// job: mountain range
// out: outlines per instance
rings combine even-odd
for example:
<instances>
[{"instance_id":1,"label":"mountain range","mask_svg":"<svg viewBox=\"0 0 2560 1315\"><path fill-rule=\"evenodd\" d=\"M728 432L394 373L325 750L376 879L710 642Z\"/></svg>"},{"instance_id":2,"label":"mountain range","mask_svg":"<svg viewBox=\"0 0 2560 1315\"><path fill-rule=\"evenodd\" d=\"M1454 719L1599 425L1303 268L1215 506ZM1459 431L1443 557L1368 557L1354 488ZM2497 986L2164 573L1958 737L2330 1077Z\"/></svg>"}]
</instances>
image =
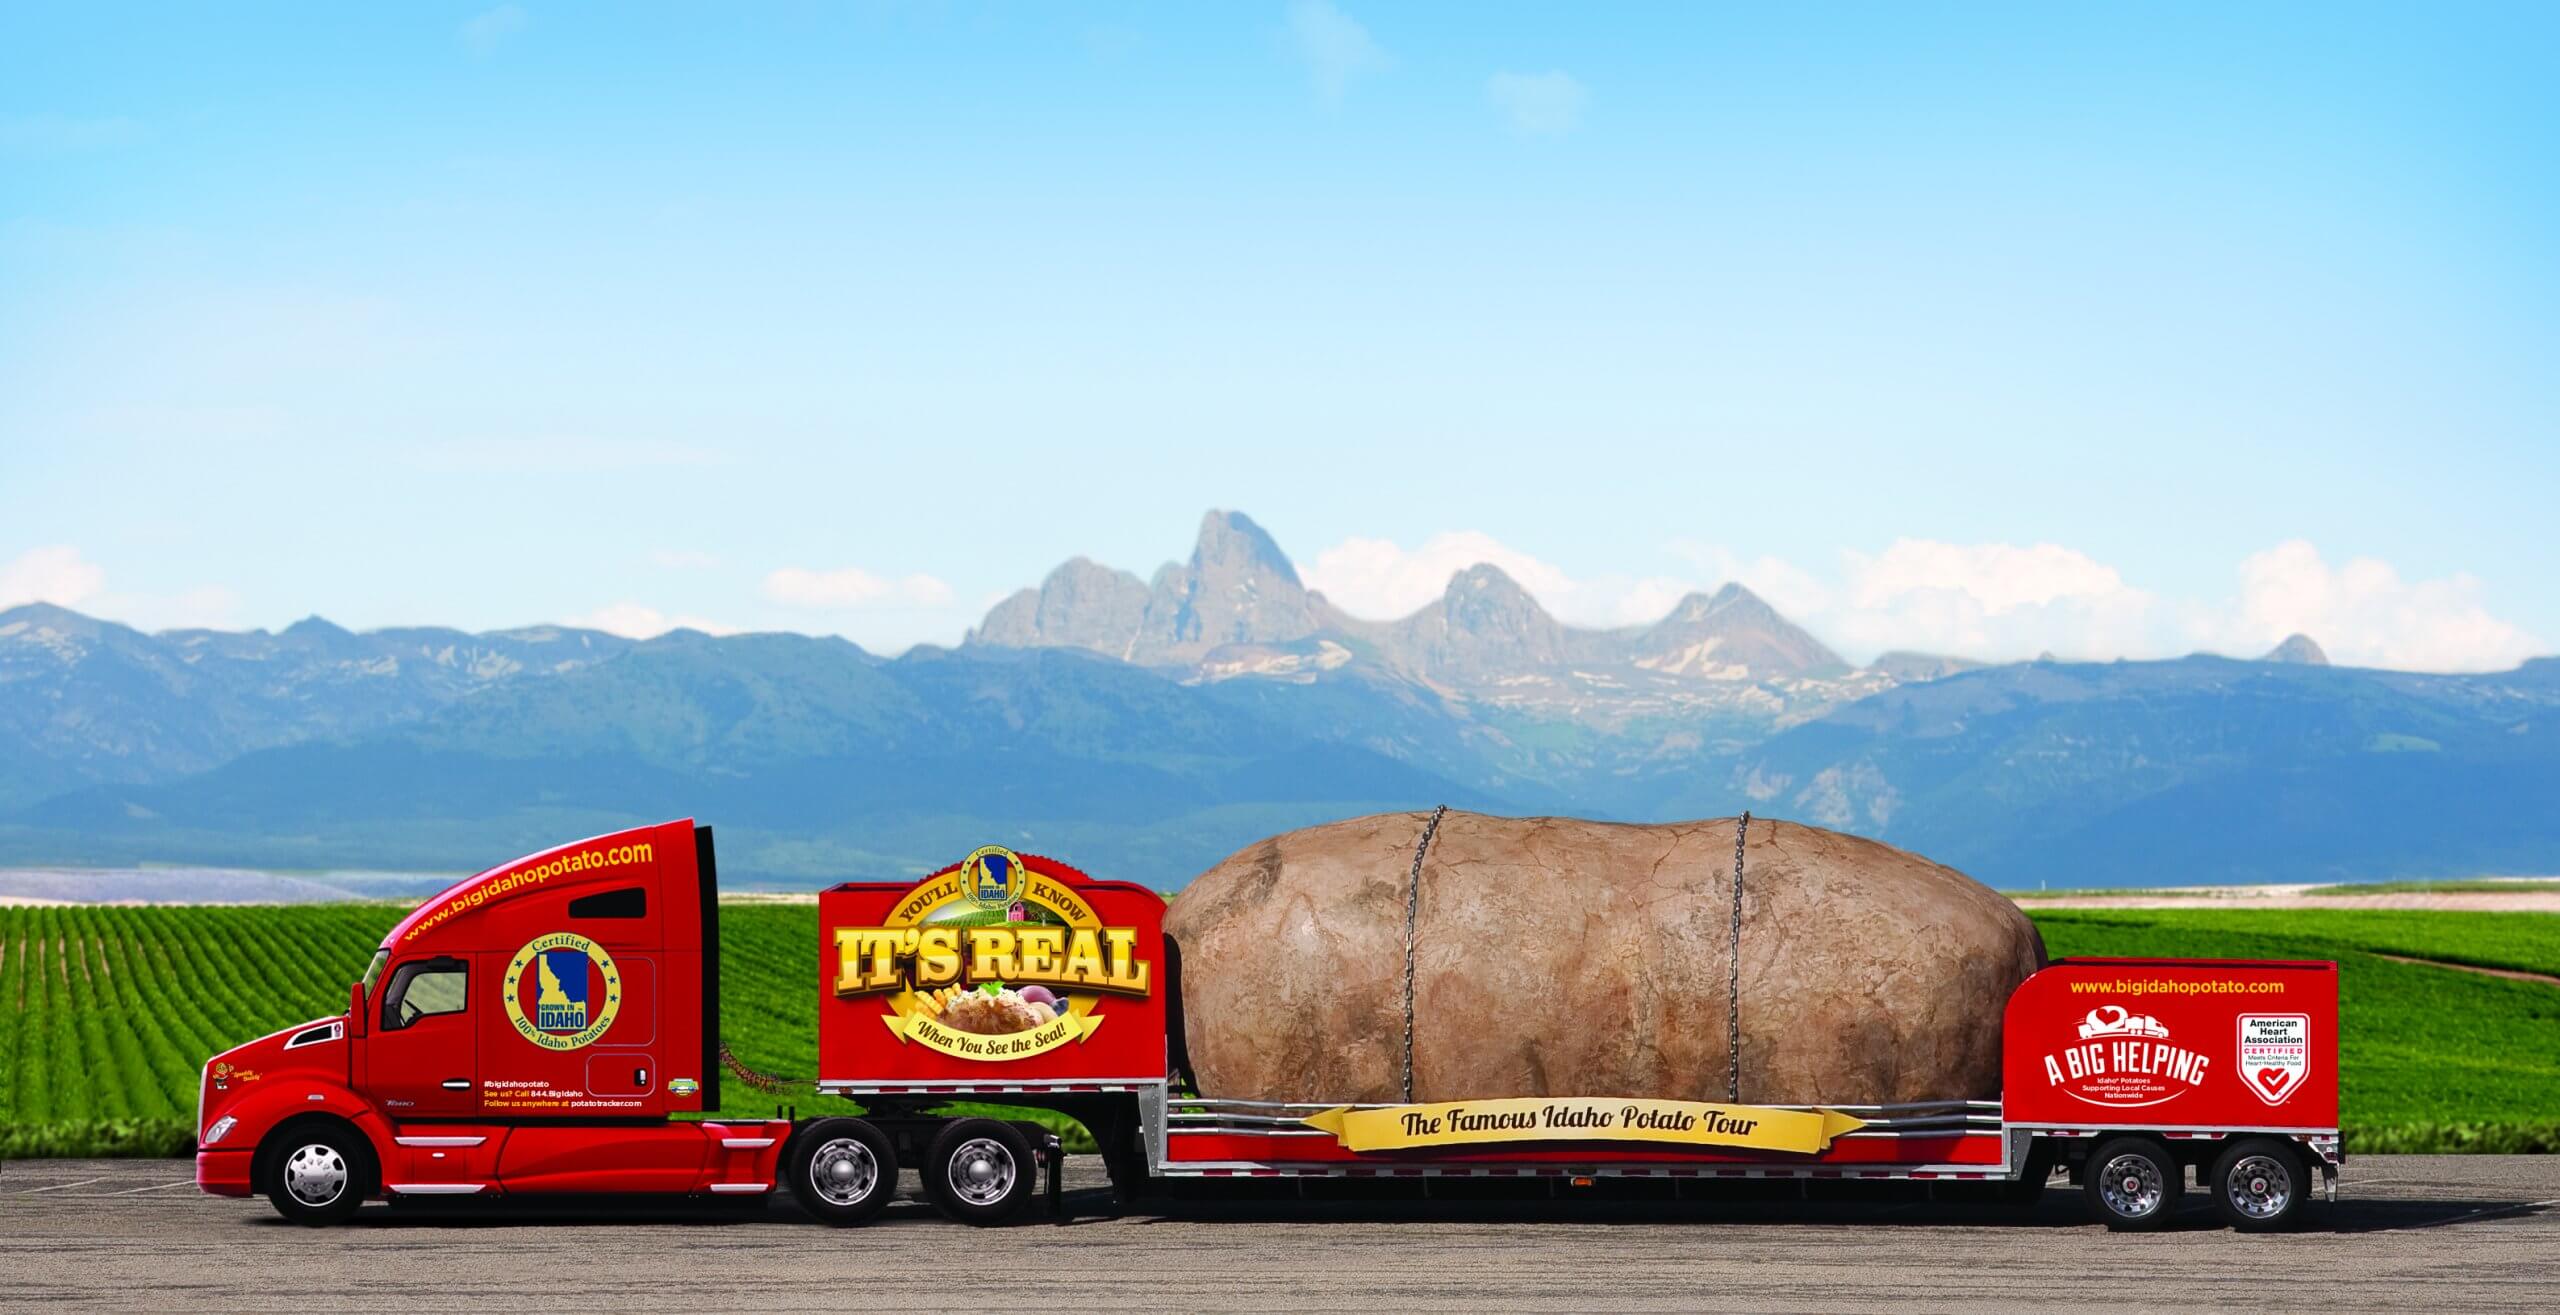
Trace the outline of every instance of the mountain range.
<instances>
[{"instance_id":1,"label":"mountain range","mask_svg":"<svg viewBox=\"0 0 2560 1315\"><path fill-rule=\"evenodd\" d=\"M957 648L919 647L891 660L830 637L672 633L645 642L557 626L478 634L424 627L354 634L314 617L278 632L140 631L45 604L0 611L0 862L468 869L577 834L683 813L719 823L732 879L775 887L918 872L996 840L1168 888L1263 834L1359 812L1450 805L1650 821L1751 810L1876 835L2008 886L2349 878L2560 870L2560 823L2542 803L2560 783L2560 660L2489 675L2428 675L2336 667L2303 635L2256 660L1985 664L1951 656L1896 652L1854 666L1739 584L1686 597L1655 624L1604 631L1565 626L1492 565L1457 571L1438 600L1399 620L1356 619L1306 587L1279 545L1242 513L1210 512L1189 558L1142 579L1080 558L997 604Z\"/></svg>"}]
</instances>

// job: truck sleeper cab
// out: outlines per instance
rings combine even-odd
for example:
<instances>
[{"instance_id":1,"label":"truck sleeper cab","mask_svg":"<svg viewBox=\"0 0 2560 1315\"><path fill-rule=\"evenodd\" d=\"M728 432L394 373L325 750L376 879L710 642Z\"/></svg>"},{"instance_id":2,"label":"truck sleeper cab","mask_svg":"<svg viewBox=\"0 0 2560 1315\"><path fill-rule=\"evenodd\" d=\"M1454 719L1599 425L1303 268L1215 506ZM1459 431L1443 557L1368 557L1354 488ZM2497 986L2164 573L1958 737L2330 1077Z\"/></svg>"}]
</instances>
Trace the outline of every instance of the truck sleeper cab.
<instances>
[{"instance_id":1,"label":"truck sleeper cab","mask_svg":"<svg viewBox=\"0 0 2560 1315\"><path fill-rule=\"evenodd\" d=\"M1154 1179L1475 1177L1896 1180L1997 1185L2031 1196L2062 1170L2109 1228L2145 1229L2167 1221L2191 1176L2233 1227L2264 1230L2298 1221L2317 1175L2332 1185L2342 1156L2337 1132L2337 966L2327 963L2104 959L2057 961L2017 988L2003 1015L2003 1097L1886 1107L1680 1106L1664 1113L1818 1129L1795 1146L1510 1133L1457 1144L1366 1144L1379 1126L1430 1107L1252 1101L1184 1089L1179 948L1163 937L1159 894L991 845L915 883L845 883L819 895L819 1090L861 1101L863 1117L707 1119L721 1099L717 880L710 829L682 819L549 849L469 878L420 906L387 934L340 1016L291 1027L216 1056L203 1071L196 1181L215 1195L265 1195L286 1218L317 1224L346 1220L365 1200L587 1193L766 1198L780 1186L824 1223L861 1224L894 1200L905 1165L947 1216L985 1225L1013 1219L1042 1191L1059 1208L1059 1141L1036 1124L932 1114L955 1099L1058 1110L1091 1129L1123 1199Z\"/></svg>"}]
</instances>

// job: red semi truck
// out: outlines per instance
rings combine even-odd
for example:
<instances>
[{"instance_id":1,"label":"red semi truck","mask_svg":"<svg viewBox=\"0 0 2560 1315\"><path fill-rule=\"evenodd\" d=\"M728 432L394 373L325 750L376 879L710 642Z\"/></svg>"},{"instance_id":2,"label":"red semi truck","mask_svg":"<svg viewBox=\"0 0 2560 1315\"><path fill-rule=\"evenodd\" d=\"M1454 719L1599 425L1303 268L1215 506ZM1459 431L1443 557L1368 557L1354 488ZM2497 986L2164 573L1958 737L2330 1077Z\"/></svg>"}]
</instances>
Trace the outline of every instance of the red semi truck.
<instances>
[{"instance_id":1,"label":"red semi truck","mask_svg":"<svg viewBox=\"0 0 2560 1315\"><path fill-rule=\"evenodd\" d=\"M1187 1089L1177 946L1165 939L1158 893L992 846L915 883L845 883L818 897L819 1089L861 1102L864 1117L722 1118L717 880L710 829L685 820L585 840L488 870L431 899L393 928L350 993L347 1010L225 1051L204 1069L196 1181L215 1195L264 1194L290 1220L343 1221L365 1200L587 1193L762 1197L784 1188L815 1218L843 1225L871 1219L894 1198L906 1165L945 1214L976 1224L1009 1220L1046 1188L1057 1210L1059 1142L1035 1124L932 1113L957 1098L1060 1110L1091 1129L1124 1195L1153 1179L1262 1177L1906 1180L2009 1185L2032 1194L2063 1169L2110 1228L2143 1229L2165 1222L2192 1178L2230 1225L2258 1230L2296 1221L2318 1176L2333 1190L2340 1162L2335 963L2144 959L2062 959L2022 983L2001 1018L2002 1097L1886 1106L1768 1106L1595 1095L1398 1104L1264 1102Z\"/></svg>"}]
</instances>

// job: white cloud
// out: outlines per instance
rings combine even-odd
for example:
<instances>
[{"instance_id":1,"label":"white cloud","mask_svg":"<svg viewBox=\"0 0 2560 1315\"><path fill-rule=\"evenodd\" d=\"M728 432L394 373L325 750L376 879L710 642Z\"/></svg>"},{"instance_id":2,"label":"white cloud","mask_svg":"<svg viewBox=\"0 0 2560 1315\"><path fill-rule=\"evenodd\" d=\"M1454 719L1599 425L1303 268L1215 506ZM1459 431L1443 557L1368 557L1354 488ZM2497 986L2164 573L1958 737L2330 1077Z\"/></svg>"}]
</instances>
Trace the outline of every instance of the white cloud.
<instances>
[{"instance_id":1,"label":"white cloud","mask_svg":"<svg viewBox=\"0 0 2560 1315\"><path fill-rule=\"evenodd\" d=\"M1666 577L1631 578L1611 575L1576 580L1562 569L1475 530L1441 533L1410 551L1387 539L1354 537L1326 549L1300 571L1303 581L1349 614L1372 619L1399 619L1441 597L1452 575L1476 564L1491 564L1505 571L1557 618L1585 626L1608 627L1658 621L1693 585Z\"/></svg>"},{"instance_id":2,"label":"white cloud","mask_svg":"<svg viewBox=\"0 0 2560 1315\"><path fill-rule=\"evenodd\" d=\"M1393 62L1371 36L1365 26L1324 0L1294 0L1287 10L1288 35L1295 54L1306 64L1318 94L1328 104L1338 103L1355 77L1386 70Z\"/></svg>"},{"instance_id":3,"label":"white cloud","mask_svg":"<svg viewBox=\"0 0 2560 1315\"><path fill-rule=\"evenodd\" d=\"M1581 82L1561 71L1530 74L1505 71L1492 75L1485 84L1489 100L1506 115L1515 130L1527 136L1558 137L1570 132L1579 122L1588 95Z\"/></svg>"},{"instance_id":4,"label":"white cloud","mask_svg":"<svg viewBox=\"0 0 2560 1315\"><path fill-rule=\"evenodd\" d=\"M525 437L446 440L420 445L408 451L409 464L422 471L439 474L591 474L615 471L712 465L721 460L718 453L702 448L659 440L618 440L579 435L542 435Z\"/></svg>"},{"instance_id":5,"label":"white cloud","mask_svg":"<svg viewBox=\"0 0 2560 1315\"><path fill-rule=\"evenodd\" d=\"M512 4L504 4L478 14L460 25L461 42L475 55L485 57L529 25L530 17L524 9Z\"/></svg>"},{"instance_id":6,"label":"white cloud","mask_svg":"<svg viewBox=\"0 0 2560 1315\"><path fill-rule=\"evenodd\" d=\"M914 574L892 580L852 566L823 571L789 566L769 573L763 584L763 592L768 599L790 606L809 609L845 609L879 605L918 607L946 607L953 598L948 584L927 574Z\"/></svg>"},{"instance_id":7,"label":"white cloud","mask_svg":"<svg viewBox=\"0 0 2560 1315\"><path fill-rule=\"evenodd\" d=\"M85 560L76 548L68 545L52 545L30 549L0 567L0 609L32 602L46 602L73 609L100 593L105 581L104 569Z\"/></svg>"},{"instance_id":8,"label":"white cloud","mask_svg":"<svg viewBox=\"0 0 2560 1315\"><path fill-rule=\"evenodd\" d=\"M2150 593L2127 585L2118 571L2078 551L2053 544L1955 543L1901 538L1876 555L1842 552L1843 593L1837 610L1814 621L1833 642L1865 650L1900 648L1993 659L2027 658L2049 650L2067 658L2109 658L2130 653L2162 655L2176 644L2164 630L2166 613Z\"/></svg>"},{"instance_id":9,"label":"white cloud","mask_svg":"<svg viewBox=\"0 0 2560 1315\"><path fill-rule=\"evenodd\" d=\"M2291 540L2250 556L2240 565L2241 594L2219 637L2234 655L2254 656L2294 633L2306 633L2320 643L2334 663L2418 670L2463 671L2505 670L2540 651L2541 643L2515 625L2491 615L2481 601L2481 581L2462 573L2435 580L2404 581L2391 565L2373 558L2355 558L2333 568L2308 541Z\"/></svg>"},{"instance_id":10,"label":"white cloud","mask_svg":"<svg viewBox=\"0 0 2560 1315\"><path fill-rule=\"evenodd\" d=\"M633 639L653 638L676 629L691 629L714 635L735 634L736 628L695 616L666 614L656 609L632 602L618 602L569 619L562 623L570 627L598 630Z\"/></svg>"},{"instance_id":11,"label":"white cloud","mask_svg":"<svg viewBox=\"0 0 2560 1315\"><path fill-rule=\"evenodd\" d=\"M2167 596L2129 583L2120 570L2068 546L1901 539L1875 554L1843 551L1829 579L1773 557L1744 560L1722 548L1683 542L1671 547L1713 579L1739 579L1797 622L1859 661L1887 649L1909 649L1997 661L2024 660L2045 652L2076 659L2165 658L2201 650L2255 658L2294 632L2309 634L2340 664L2419 670L2503 670L2543 649L2538 639L2487 610L2479 581L2467 575L2410 582L2381 560L2356 559L2332 568L2309 542L2290 541L2248 557L2238 566L2239 594L2222 600Z\"/></svg>"}]
</instances>

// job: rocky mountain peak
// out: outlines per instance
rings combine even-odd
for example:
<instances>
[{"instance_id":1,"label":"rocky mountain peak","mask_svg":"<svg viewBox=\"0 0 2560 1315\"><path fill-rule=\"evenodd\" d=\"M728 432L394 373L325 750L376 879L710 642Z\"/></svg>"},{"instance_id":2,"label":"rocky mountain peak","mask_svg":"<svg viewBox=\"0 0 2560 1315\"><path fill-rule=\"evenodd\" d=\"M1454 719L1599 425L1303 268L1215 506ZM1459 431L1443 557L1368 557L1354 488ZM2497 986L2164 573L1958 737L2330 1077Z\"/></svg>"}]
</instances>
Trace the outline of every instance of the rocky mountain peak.
<instances>
[{"instance_id":1,"label":"rocky mountain peak","mask_svg":"<svg viewBox=\"0 0 2560 1315\"><path fill-rule=\"evenodd\" d=\"M1637 666L1666 673L1727 677L1749 677L1827 675L1847 671L1847 664L1821 642L1786 619L1750 589L1738 583L1727 583L1712 594L1690 592L1667 616L1637 637L1633 661Z\"/></svg>"},{"instance_id":2,"label":"rocky mountain peak","mask_svg":"<svg viewBox=\"0 0 2560 1315\"><path fill-rule=\"evenodd\" d=\"M1268 574L1294 587L1303 587L1292 563L1267 532L1244 513L1213 509L1204 515L1189 566L1196 573Z\"/></svg>"},{"instance_id":3,"label":"rocky mountain peak","mask_svg":"<svg viewBox=\"0 0 2560 1315\"><path fill-rule=\"evenodd\" d=\"M282 634L289 637L323 640L332 640L351 637L351 632L316 614L312 614L286 627Z\"/></svg>"},{"instance_id":4,"label":"rocky mountain peak","mask_svg":"<svg viewBox=\"0 0 2560 1315\"><path fill-rule=\"evenodd\" d=\"M2295 632L2262 657L2261 661L2322 666L2330 665L2329 659L2319 644L2307 635Z\"/></svg>"},{"instance_id":5,"label":"rocky mountain peak","mask_svg":"<svg viewBox=\"0 0 2560 1315\"><path fill-rule=\"evenodd\" d=\"M52 603L38 601L0 610L0 627L17 628L43 628L70 634L95 634L105 623Z\"/></svg>"},{"instance_id":6,"label":"rocky mountain peak","mask_svg":"<svg viewBox=\"0 0 2560 1315\"><path fill-rule=\"evenodd\" d=\"M1053 570L1037 589L1022 589L998 603L977 628L969 632L963 644L1005 647L1079 647L1128 660L1143 624L1150 596L1149 587L1128 571L1113 570L1078 555Z\"/></svg>"},{"instance_id":7,"label":"rocky mountain peak","mask_svg":"<svg viewBox=\"0 0 2560 1315\"><path fill-rule=\"evenodd\" d=\"M1454 574L1440 600L1389 628L1389 646L1404 666L1435 677L1468 683L1565 661L1567 633L1520 584L1497 566L1481 563Z\"/></svg>"},{"instance_id":8,"label":"rocky mountain peak","mask_svg":"<svg viewBox=\"0 0 2560 1315\"><path fill-rule=\"evenodd\" d=\"M1524 588L1498 566L1482 562L1453 575L1440 603L1450 627L1482 634L1528 634L1559 629L1558 624Z\"/></svg>"},{"instance_id":9,"label":"rocky mountain peak","mask_svg":"<svg viewBox=\"0 0 2560 1315\"><path fill-rule=\"evenodd\" d=\"M1277 644L1301 639L1319 630L1322 621L1288 558L1264 530L1243 513L1213 510L1205 515L1188 565L1161 568L1152 584L1129 660L1152 665L1194 664L1212 650L1228 644Z\"/></svg>"},{"instance_id":10,"label":"rocky mountain peak","mask_svg":"<svg viewBox=\"0 0 2560 1315\"><path fill-rule=\"evenodd\" d=\"M1279 660L1258 650L1303 657L1315 640L1329 638L1340 652L1436 685L1506 698L1591 687L1604 702L1636 687L1685 690L1666 699L1714 697L1713 686L1783 679L1828 680L1850 674L1847 663L1739 582L1686 596L1663 620L1641 630L1580 630L1558 621L1515 579L1494 564L1479 563L1453 574L1439 598L1401 621L1368 621L1347 616L1310 591L1273 537L1241 511L1212 510L1203 517L1189 559L1161 567L1149 582L1078 557L1055 569L1038 588L1019 591L999 603L965 642L992 647L1074 646L1152 667L1184 669L1214 679Z\"/></svg>"}]
</instances>

